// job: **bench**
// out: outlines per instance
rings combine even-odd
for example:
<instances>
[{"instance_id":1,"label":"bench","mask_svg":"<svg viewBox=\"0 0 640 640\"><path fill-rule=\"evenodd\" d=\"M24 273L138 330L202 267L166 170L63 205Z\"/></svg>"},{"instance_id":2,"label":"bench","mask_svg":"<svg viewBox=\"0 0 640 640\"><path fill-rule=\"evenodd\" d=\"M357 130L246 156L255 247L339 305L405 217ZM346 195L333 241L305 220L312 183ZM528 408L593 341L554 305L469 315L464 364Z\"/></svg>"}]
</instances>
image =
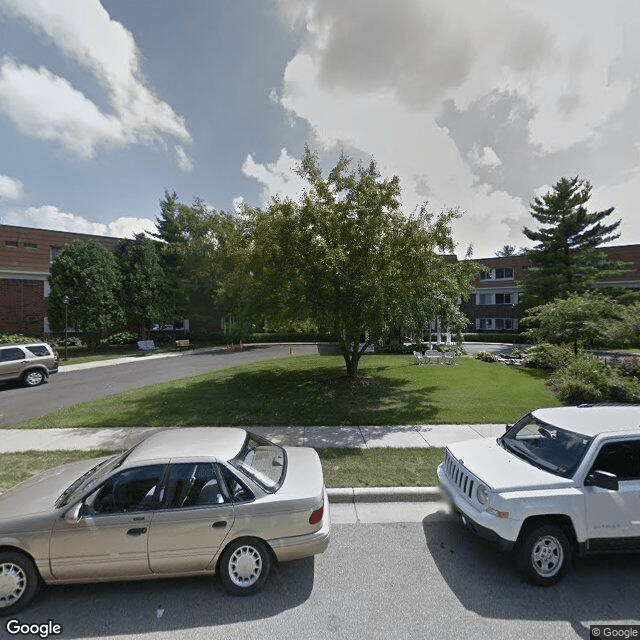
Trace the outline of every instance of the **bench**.
<instances>
[{"instance_id":1,"label":"bench","mask_svg":"<svg viewBox=\"0 0 640 640\"><path fill-rule=\"evenodd\" d=\"M139 340L137 344L138 349L142 351L151 351L158 350L158 348L153 340Z\"/></svg>"},{"instance_id":2,"label":"bench","mask_svg":"<svg viewBox=\"0 0 640 640\"><path fill-rule=\"evenodd\" d=\"M176 348L180 350L185 349L190 349L194 348L190 345L190 340L188 339L177 339L179 340L175 340L175 344Z\"/></svg>"}]
</instances>

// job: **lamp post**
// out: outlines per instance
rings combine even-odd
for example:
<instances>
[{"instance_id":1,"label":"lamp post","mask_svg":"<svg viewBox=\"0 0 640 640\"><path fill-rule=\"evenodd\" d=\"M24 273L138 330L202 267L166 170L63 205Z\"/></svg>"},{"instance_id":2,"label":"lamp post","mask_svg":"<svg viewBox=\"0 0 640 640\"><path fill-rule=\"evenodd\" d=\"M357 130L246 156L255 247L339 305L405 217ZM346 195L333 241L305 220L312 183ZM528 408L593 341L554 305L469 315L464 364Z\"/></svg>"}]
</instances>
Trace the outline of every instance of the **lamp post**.
<instances>
[{"instance_id":1,"label":"lamp post","mask_svg":"<svg viewBox=\"0 0 640 640\"><path fill-rule=\"evenodd\" d=\"M64 330L65 340L65 358L64 356L65 361L68 360L68 309L69 297L65 294L62 299L62 302L64 306L65 312L65 326Z\"/></svg>"}]
</instances>

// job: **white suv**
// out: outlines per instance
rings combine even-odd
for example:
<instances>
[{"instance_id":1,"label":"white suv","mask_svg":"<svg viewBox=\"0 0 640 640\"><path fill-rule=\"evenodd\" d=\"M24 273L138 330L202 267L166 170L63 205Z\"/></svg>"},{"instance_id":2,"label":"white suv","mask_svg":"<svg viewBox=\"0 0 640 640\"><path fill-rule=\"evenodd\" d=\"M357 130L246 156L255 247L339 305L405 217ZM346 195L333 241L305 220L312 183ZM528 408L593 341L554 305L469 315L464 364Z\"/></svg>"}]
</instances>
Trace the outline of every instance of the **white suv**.
<instances>
[{"instance_id":1,"label":"white suv","mask_svg":"<svg viewBox=\"0 0 640 640\"><path fill-rule=\"evenodd\" d=\"M584 405L584 406L540 409L527 414L497 439L488 438L448 445L444 462L437 469L442 490L467 525L484 538L497 542L502 549L514 552L517 563L527 580L533 584L545 586L558 582L567 572L574 554L582 556L593 553L640 551L640 405Z\"/></svg>"}]
</instances>

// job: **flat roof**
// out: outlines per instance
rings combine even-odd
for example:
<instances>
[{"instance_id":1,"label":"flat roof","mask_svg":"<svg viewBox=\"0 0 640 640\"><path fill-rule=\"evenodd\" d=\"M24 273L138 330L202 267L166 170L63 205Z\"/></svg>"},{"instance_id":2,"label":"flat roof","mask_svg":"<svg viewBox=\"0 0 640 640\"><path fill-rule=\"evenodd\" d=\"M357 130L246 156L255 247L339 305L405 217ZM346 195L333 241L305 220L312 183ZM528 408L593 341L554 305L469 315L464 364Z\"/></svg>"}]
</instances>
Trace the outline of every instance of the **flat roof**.
<instances>
[{"instance_id":1,"label":"flat roof","mask_svg":"<svg viewBox=\"0 0 640 640\"><path fill-rule=\"evenodd\" d=\"M637 430L640 435L640 405L624 405L586 405L570 407L542 408L531 412L535 417L549 424L589 436L593 436L603 433Z\"/></svg>"}]
</instances>

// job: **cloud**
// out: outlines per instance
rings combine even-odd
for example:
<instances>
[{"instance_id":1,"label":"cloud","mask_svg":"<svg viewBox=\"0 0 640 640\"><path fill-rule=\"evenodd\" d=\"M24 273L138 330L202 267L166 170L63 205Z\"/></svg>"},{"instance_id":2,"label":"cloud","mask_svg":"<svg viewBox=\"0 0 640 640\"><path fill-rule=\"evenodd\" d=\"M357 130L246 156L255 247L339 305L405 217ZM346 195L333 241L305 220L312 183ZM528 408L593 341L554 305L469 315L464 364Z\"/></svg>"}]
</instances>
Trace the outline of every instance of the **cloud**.
<instances>
[{"instance_id":1,"label":"cloud","mask_svg":"<svg viewBox=\"0 0 640 640\"><path fill-rule=\"evenodd\" d=\"M523 245L522 226L532 224L527 205L536 186L557 180L563 173L576 174L585 166L585 159L600 145L604 127L615 129L621 115L636 112L634 82L638 83L636 45L622 38L624 24L636 5L628 0L612 0L615 6L603 14L597 5L587 7L581 0L551 1L495 0L470 3L466 0L406 0L401 3L365 0L279 0L282 17L300 34L299 48L288 63L281 85L273 96L292 118L307 121L316 139L309 143L326 152L343 146L374 157L383 173L400 176L405 210L412 210L428 193L430 208L459 207L467 212L453 230L462 248L473 242L477 255L491 255L504 244ZM257 164L251 156L243 169L272 193L281 186L280 175L271 163Z\"/></svg>"},{"instance_id":2,"label":"cloud","mask_svg":"<svg viewBox=\"0 0 640 640\"><path fill-rule=\"evenodd\" d=\"M282 148L278 160L274 163L261 164L256 162L251 154L247 155L242 166L242 172L246 175L254 178L263 185L262 198L262 205L267 205L272 197L276 195L284 198L299 199L308 183L295 173L301 161L290 156L285 148Z\"/></svg>"},{"instance_id":3,"label":"cloud","mask_svg":"<svg viewBox=\"0 0 640 640\"><path fill-rule=\"evenodd\" d=\"M4 174L0 174L0 199L14 200L23 197L23 184L18 180Z\"/></svg>"},{"instance_id":4,"label":"cloud","mask_svg":"<svg viewBox=\"0 0 640 640\"><path fill-rule=\"evenodd\" d=\"M189 172L193 169L194 165L192 160L185 150L181 145L176 145L175 148L176 154L178 161L178 165L181 171L185 172L185 173Z\"/></svg>"},{"instance_id":5,"label":"cloud","mask_svg":"<svg viewBox=\"0 0 640 640\"><path fill-rule=\"evenodd\" d=\"M79 215L64 212L52 205L42 205L9 212L2 217L3 224L88 234L127 238L132 238L136 233L152 232L156 230L155 221L145 218L121 217L107 224L92 222Z\"/></svg>"},{"instance_id":6,"label":"cloud","mask_svg":"<svg viewBox=\"0 0 640 640\"><path fill-rule=\"evenodd\" d=\"M177 115L168 104L157 98L145 85L139 63L139 54L132 34L119 23L111 19L98 0L59 0L53 3L46 0L1 0L0 9L10 17L24 19L35 30L54 43L63 54L91 72L104 89L113 113L105 113L65 79L55 75L41 65L37 70L5 58L2 65L2 85L0 91L0 108L25 134L36 138L59 141L70 151L84 158L91 158L98 146L162 142L167 135L187 144L192 139L182 118Z\"/></svg>"}]
</instances>

